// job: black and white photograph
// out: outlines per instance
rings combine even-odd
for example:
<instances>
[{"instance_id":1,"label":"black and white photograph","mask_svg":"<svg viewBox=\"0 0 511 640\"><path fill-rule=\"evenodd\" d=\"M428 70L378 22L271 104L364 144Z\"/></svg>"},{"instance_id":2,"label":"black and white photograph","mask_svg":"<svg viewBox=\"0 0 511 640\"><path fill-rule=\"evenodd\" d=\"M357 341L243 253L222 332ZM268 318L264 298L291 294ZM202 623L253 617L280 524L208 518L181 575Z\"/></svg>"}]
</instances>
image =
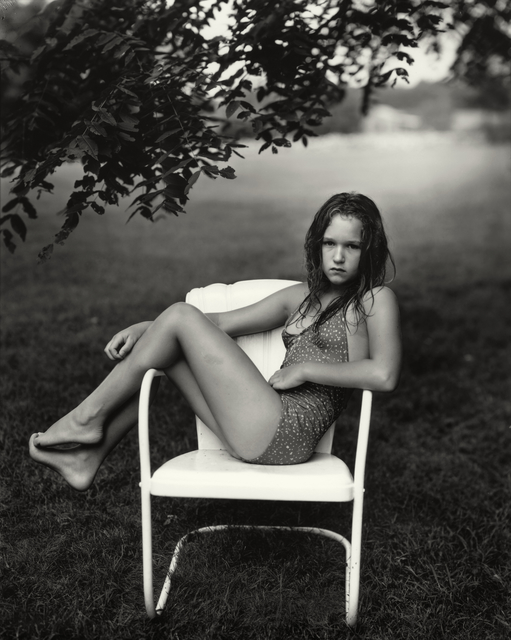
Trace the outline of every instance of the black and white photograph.
<instances>
[{"instance_id":1,"label":"black and white photograph","mask_svg":"<svg viewBox=\"0 0 511 640\"><path fill-rule=\"evenodd\" d=\"M511 636L511 4L497 0L0 0L0 364L0 640L503 640Z\"/></svg>"}]
</instances>

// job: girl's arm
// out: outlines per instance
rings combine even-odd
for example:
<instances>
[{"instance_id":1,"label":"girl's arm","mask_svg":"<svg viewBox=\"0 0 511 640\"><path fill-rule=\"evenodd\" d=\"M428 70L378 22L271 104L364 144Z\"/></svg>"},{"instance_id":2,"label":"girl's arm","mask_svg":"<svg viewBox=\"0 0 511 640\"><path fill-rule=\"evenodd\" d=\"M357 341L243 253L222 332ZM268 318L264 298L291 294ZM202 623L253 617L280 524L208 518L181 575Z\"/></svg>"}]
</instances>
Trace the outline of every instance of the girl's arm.
<instances>
[{"instance_id":1,"label":"girl's arm","mask_svg":"<svg viewBox=\"0 0 511 640\"><path fill-rule=\"evenodd\" d=\"M277 328L284 325L291 312L295 310L305 297L306 291L305 285L301 283L284 288L254 304L227 312L211 313L206 314L210 320L231 337L252 334Z\"/></svg>"},{"instance_id":2,"label":"girl's arm","mask_svg":"<svg viewBox=\"0 0 511 640\"><path fill-rule=\"evenodd\" d=\"M292 311L300 304L305 295L305 285L297 284L283 289L271 295L256 303L233 311L217 313L207 313L207 317L229 335L233 337L266 331L283 325ZM136 343L152 323L148 321L132 325L115 334L106 346L104 351L111 360L121 360L129 354Z\"/></svg>"},{"instance_id":3,"label":"girl's arm","mask_svg":"<svg viewBox=\"0 0 511 640\"><path fill-rule=\"evenodd\" d=\"M307 381L327 385L383 391L393 391L398 384L401 365L401 344L398 305L394 294L390 289L383 287L374 293L374 301L371 295L363 302L367 313L366 321L369 345L368 357L357 361L330 364L310 362L290 366L278 371L270 378L269 383L276 389L282 390L295 387Z\"/></svg>"}]
</instances>

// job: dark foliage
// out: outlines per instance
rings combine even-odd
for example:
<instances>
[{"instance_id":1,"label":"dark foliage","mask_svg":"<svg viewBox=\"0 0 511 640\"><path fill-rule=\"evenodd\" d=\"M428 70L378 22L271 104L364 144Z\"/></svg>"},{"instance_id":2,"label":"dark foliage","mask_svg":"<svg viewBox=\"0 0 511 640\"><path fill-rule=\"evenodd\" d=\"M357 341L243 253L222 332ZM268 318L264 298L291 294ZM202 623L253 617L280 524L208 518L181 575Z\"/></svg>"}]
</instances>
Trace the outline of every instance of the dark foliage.
<instances>
[{"instance_id":1,"label":"dark foliage","mask_svg":"<svg viewBox=\"0 0 511 640\"><path fill-rule=\"evenodd\" d=\"M511 3L497 0L486 0L482 2L467 2L463 0L453 0L453 23L457 26L463 25L464 35L457 53L457 57L452 70L471 85L480 88L481 93L490 97L483 105L495 109L503 109L509 107L511 94L509 81L511 76L510 57L511 42L509 28L511 21Z\"/></svg>"},{"instance_id":2,"label":"dark foliage","mask_svg":"<svg viewBox=\"0 0 511 640\"><path fill-rule=\"evenodd\" d=\"M53 190L49 177L63 162L81 161L85 174L75 184L63 212L64 222L54 241L61 245L78 225L82 214L91 208L98 215L137 189L132 212L153 221L158 210L176 215L183 212L192 187L200 176L234 178L234 170L226 164L242 145L227 135L227 119L245 122L262 142L261 151L270 148L274 154L300 140L304 145L329 112L328 105L342 101L349 79L358 78L363 89L362 111L367 111L373 90L408 77L405 65L414 61L401 47L416 47L421 39L428 38L438 47L437 37L445 28L449 5L445 2L406 0L362 4L353 0L236 0L232 3L230 28L223 36L207 38L203 32L228 1L178 0L171 4L163 0L54 0L35 16L36 30L46 29L40 46L31 52L27 26L21 43L0 40L2 70L12 90L14 73L27 77L17 100L11 96L3 128L2 177L13 177L12 199L3 207L3 241L10 251L15 250L14 233L24 241L27 231L23 215L33 219L38 215L30 196L34 193ZM497 9L498 2L456 3L452 25L469 24L456 69L476 84L491 68L498 68L491 77L496 81L509 38L502 23L510 9ZM51 243L40 252L41 260L49 257L54 247Z\"/></svg>"}]
</instances>

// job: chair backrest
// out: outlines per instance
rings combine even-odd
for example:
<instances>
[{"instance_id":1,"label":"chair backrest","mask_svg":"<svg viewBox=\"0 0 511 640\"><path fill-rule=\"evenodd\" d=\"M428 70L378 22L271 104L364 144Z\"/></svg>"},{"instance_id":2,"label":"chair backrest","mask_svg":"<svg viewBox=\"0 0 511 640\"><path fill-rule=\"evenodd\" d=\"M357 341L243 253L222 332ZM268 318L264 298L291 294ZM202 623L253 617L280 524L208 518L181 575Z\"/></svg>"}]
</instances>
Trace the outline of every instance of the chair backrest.
<instances>
[{"instance_id":1,"label":"chair backrest","mask_svg":"<svg viewBox=\"0 0 511 640\"><path fill-rule=\"evenodd\" d=\"M242 281L229 285L219 283L191 290L186 297L186 302L198 308L205 313L221 312L235 309L252 304L284 288L298 283L290 280L272 280L266 279ZM285 355L285 348L281 337L282 327L270 331L236 338L237 342L259 369L266 380L280 367ZM200 419L196 418L199 449L223 449L224 445L206 426ZM327 453L331 452L334 430L333 424L315 448L317 452Z\"/></svg>"}]
</instances>

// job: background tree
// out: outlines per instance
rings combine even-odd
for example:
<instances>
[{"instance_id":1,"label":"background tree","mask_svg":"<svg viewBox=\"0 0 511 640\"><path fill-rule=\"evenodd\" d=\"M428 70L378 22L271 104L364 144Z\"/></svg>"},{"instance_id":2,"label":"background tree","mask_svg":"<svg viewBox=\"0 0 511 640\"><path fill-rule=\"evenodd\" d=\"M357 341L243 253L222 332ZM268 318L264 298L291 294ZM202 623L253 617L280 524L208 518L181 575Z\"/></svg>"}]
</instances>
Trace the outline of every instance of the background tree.
<instances>
[{"instance_id":1,"label":"background tree","mask_svg":"<svg viewBox=\"0 0 511 640\"><path fill-rule=\"evenodd\" d=\"M4 244L13 252L15 248L13 232L24 240L27 230L22 213L31 218L38 216L30 194L53 189L48 177L64 162L81 160L84 176L75 183L64 210L64 222L54 241L63 244L88 209L100 214L136 189L142 189L132 201L133 212L152 221L159 210L176 215L183 211L191 189L200 176L235 178L230 166L219 167L243 146L227 134L227 120L235 118L250 125L263 150L271 148L272 153L315 134L313 128L329 115L328 106L343 99L349 80L358 79L363 89L362 111L367 111L373 90L408 77L407 66L414 60L404 48L416 47L424 38L440 51L439 34L450 28L461 29L463 35L454 71L475 85L490 79L504 88L508 79L509 20L511 9L501 0L443 2L410 0L375 2L351 0L181 0L54 0L35 17L47 25L42 44L30 54L7 39L0 41L0 54L3 74L25 73L28 78L19 97L7 111L3 128L2 177L13 177L12 199L5 204L1 221ZM226 34L208 39L203 32L222 8L228 10L231 16ZM53 243L41 250L41 260L51 256Z\"/></svg>"}]
</instances>

